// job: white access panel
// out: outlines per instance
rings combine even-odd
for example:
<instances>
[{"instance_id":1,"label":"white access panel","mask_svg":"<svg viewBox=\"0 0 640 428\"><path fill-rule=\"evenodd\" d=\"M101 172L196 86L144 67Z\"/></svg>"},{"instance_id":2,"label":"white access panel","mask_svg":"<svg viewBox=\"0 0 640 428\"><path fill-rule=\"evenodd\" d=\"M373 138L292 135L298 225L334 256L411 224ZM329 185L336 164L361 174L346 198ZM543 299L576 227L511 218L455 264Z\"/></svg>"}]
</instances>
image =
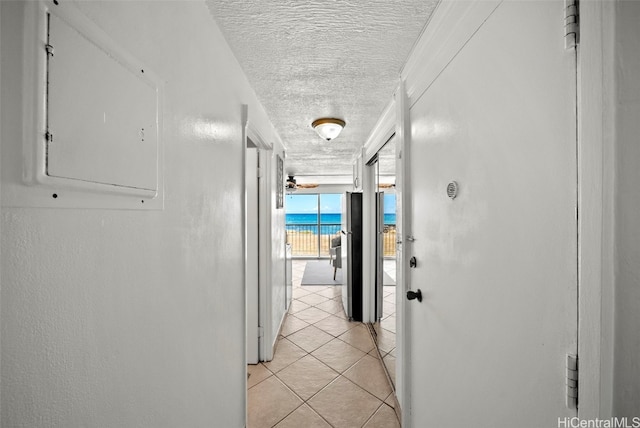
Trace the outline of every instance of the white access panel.
<instances>
[{"instance_id":1,"label":"white access panel","mask_svg":"<svg viewBox=\"0 0 640 428\"><path fill-rule=\"evenodd\" d=\"M154 192L158 191L158 92L156 86L145 74L145 70L132 64L100 42L99 37L93 37L90 30L77 28L54 14L49 14L49 54L47 58L48 81L46 107L48 132L51 136L47 139L46 176L119 187L130 191L136 189Z\"/></svg>"}]
</instances>

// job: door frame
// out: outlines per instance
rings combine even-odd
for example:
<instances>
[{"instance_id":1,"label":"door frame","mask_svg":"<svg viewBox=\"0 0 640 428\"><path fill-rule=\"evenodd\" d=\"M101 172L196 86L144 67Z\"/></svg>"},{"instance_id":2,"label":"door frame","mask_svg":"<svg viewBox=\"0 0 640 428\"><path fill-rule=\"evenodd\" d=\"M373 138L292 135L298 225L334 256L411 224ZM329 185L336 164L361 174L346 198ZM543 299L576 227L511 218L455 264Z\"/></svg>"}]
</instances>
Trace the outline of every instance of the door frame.
<instances>
[{"instance_id":1,"label":"door frame","mask_svg":"<svg viewBox=\"0 0 640 428\"><path fill-rule=\"evenodd\" d=\"M409 207L410 199L410 179L406 162L409 155L410 145L409 101L404 80L400 79L392 99L388 104L364 145L362 155L364 163L363 198L366 207L364 220L363 246L370 249L363 254L363 267L365 278L370 283L375 277L375 256L374 239L376 231L375 226L375 182L373 174L373 167L367 165L384 145L393 137L395 141L396 161L396 229L397 233L396 254L396 379L395 390L397 402L400 408L399 417L404 427L409 427L411 423L410 394L411 381L409 359L410 351L408 315L410 308L404 296L410 288L408 272L408 260L403 247L409 243L404 237L412 235L409 229L411 224ZM365 305L368 309L369 317L366 322L375 322L375 288L370 286L365 295Z\"/></svg>"},{"instance_id":2,"label":"door frame","mask_svg":"<svg viewBox=\"0 0 640 428\"><path fill-rule=\"evenodd\" d=\"M242 188L246 190L247 158L247 140L251 141L258 149L259 176L258 195L259 202L258 209L258 276L258 296L255 300L258 304L258 327L259 331L258 360L263 361L271 359L273 351L272 346L274 339L272 335L272 310L271 291L268 279L271 277L271 234L271 212L272 202L270 197L271 175L271 164L273 148L252 123L249 118L249 110L247 105L242 105L242 132L243 152L242 156L243 178ZM243 281L245 285L245 302L248 294L246 273L247 263L246 228L243 228L242 237L244 258L243 263ZM246 193L242 199L242 209L246 225L247 215ZM247 357L245 348L244 360ZM246 314L242 319L246 320Z\"/></svg>"},{"instance_id":3,"label":"door frame","mask_svg":"<svg viewBox=\"0 0 640 428\"><path fill-rule=\"evenodd\" d=\"M403 231L401 226L408 223L402 217L403 213L401 209L403 191L406 187L403 156L404 142L408 124L402 118L408 116L398 110L406 104L398 95L405 92L401 81L392 99L387 105L364 145L362 150L363 170L363 248L369 249L363 252L363 281L367 284L375 284L375 266L376 262L375 239L376 229L375 208L376 196L374 167L369 164L386 143L393 138L396 146L396 228L397 232L396 269L396 381L395 388L397 403L400 408L399 418L403 421L408 419L408 386L407 381L409 377L405 375L407 348L407 327L405 322L407 306L404 297L408 286L405 282L406 275L402 271L407 264L401 251ZM363 290L365 322L374 323L376 310L375 287L372 285Z\"/></svg>"},{"instance_id":4,"label":"door frame","mask_svg":"<svg viewBox=\"0 0 640 428\"><path fill-rule=\"evenodd\" d=\"M363 166L362 177L363 207L363 322L374 323L376 310L375 284L376 249L375 244L376 222L375 214L376 200L375 177L374 166L370 164L379 151L396 133L396 121L395 100L392 100L386 107L376 125L364 144L362 152L362 162Z\"/></svg>"},{"instance_id":5,"label":"door frame","mask_svg":"<svg viewBox=\"0 0 640 428\"><path fill-rule=\"evenodd\" d=\"M396 151L396 227L397 245L396 255L396 350L397 355L396 376L396 394L400 409L400 417L402 426L409 428L412 424L410 402L411 404L411 344L410 340L411 326L408 322L410 315L411 306L404 297L407 291L411 288L409 270L409 260L406 247L412 242L405 238L412 236L411 227L410 205L411 183L407 159L410 155L410 140L411 132L409 99L407 93L404 80L401 79L394 95L395 103Z\"/></svg>"},{"instance_id":6,"label":"door frame","mask_svg":"<svg viewBox=\"0 0 640 428\"><path fill-rule=\"evenodd\" d=\"M260 219L259 206L259 149L251 139L247 137L245 148L245 196L244 200L245 206L245 252L244 256L245 262L245 322L246 364L258 364L260 354L259 323L259 274L260 270L259 265L260 260L259 249L260 240L259 235L259 223Z\"/></svg>"},{"instance_id":7,"label":"door frame","mask_svg":"<svg viewBox=\"0 0 640 428\"><path fill-rule=\"evenodd\" d=\"M614 52L615 2L580 2L580 40L578 46L578 100L577 104L578 130L578 285L579 292L578 303L579 322L578 327L578 350L580 369L579 409L578 416L582 419L606 418L612 415L613 384L614 292L614 203L613 196L615 171L614 150L615 136L613 128L615 123Z\"/></svg>"}]
</instances>

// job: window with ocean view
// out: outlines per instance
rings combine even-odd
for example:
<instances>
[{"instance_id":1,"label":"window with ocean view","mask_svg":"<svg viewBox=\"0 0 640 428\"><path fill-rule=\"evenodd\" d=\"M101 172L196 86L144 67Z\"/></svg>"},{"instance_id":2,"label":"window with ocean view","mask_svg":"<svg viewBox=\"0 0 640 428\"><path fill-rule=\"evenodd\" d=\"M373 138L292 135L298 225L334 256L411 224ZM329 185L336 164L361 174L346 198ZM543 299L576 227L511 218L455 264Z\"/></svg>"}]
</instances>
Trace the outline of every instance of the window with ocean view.
<instances>
[{"instance_id":1,"label":"window with ocean view","mask_svg":"<svg viewBox=\"0 0 640 428\"><path fill-rule=\"evenodd\" d=\"M295 195L289 194L286 198L286 222L287 242L292 245L292 255L300 257L328 257L331 238L339 235L341 226L341 214L342 194L299 194ZM394 193L384 193L384 227L383 234L384 240L383 245L385 257L395 257L396 233L396 197Z\"/></svg>"},{"instance_id":2,"label":"window with ocean view","mask_svg":"<svg viewBox=\"0 0 640 428\"><path fill-rule=\"evenodd\" d=\"M307 257L328 257L331 238L339 235L341 224L341 208L342 194L299 194L295 195L289 194L286 198L286 222L287 240L292 246L292 255Z\"/></svg>"},{"instance_id":3,"label":"window with ocean view","mask_svg":"<svg viewBox=\"0 0 640 428\"><path fill-rule=\"evenodd\" d=\"M396 253L396 197L395 193L384 193L384 202L383 213L384 217L383 224L383 249L384 257L390 258L391 257L395 257Z\"/></svg>"}]
</instances>

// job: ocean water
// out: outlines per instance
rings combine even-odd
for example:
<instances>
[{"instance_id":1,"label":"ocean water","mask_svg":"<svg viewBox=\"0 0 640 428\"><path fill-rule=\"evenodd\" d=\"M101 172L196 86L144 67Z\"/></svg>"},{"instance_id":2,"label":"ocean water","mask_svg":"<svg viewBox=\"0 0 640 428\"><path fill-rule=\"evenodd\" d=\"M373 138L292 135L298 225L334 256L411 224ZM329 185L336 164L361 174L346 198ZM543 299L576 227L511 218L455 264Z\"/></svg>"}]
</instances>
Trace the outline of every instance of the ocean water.
<instances>
[{"instance_id":1,"label":"ocean water","mask_svg":"<svg viewBox=\"0 0 640 428\"><path fill-rule=\"evenodd\" d=\"M288 213L286 216L286 226L287 230L309 231L307 232L317 233L317 226L318 214ZM333 234L339 232L341 227L341 214L326 214L322 213L320 219L320 234ZM396 214L384 214L384 224L389 225L395 225L396 218Z\"/></svg>"}]
</instances>

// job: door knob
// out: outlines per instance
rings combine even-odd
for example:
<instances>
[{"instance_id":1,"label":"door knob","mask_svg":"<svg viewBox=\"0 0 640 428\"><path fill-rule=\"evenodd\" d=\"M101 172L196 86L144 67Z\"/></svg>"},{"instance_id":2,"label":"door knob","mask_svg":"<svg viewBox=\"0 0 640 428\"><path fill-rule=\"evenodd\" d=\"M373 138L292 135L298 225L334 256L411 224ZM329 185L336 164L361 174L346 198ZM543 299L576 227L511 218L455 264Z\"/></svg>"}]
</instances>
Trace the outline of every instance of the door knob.
<instances>
[{"instance_id":1,"label":"door knob","mask_svg":"<svg viewBox=\"0 0 640 428\"><path fill-rule=\"evenodd\" d=\"M417 299L420 303L422 300L422 294L420 289L419 289L416 291L408 290L406 294L408 300L413 300Z\"/></svg>"}]
</instances>

